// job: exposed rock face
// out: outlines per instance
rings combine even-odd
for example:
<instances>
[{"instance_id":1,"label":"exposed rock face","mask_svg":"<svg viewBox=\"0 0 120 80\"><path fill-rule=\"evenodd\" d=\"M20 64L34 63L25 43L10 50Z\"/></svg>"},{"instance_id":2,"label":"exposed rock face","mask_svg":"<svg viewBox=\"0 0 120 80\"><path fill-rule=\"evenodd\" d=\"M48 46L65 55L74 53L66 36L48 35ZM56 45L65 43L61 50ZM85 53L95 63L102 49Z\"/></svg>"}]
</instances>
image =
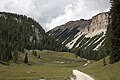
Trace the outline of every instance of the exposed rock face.
<instances>
[{"instance_id":1,"label":"exposed rock face","mask_svg":"<svg viewBox=\"0 0 120 80\"><path fill-rule=\"evenodd\" d=\"M88 37L92 37L97 34L101 32L104 32L105 33L107 28L108 22L108 13L101 13L93 17L91 22L89 31L88 32Z\"/></svg>"},{"instance_id":2,"label":"exposed rock face","mask_svg":"<svg viewBox=\"0 0 120 80\"><path fill-rule=\"evenodd\" d=\"M61 44L63 44L69 48L69 49L74 48L81 48L83 50L89 49L90 48L92 50L97 50L101 47L104 42L105 38L105 34L107 29L108 21L108 12L103 12L105 13L101 13L93 17L93 18L89 20L85 20L83 19L75 21L71 21L63 25L57 27L53 29L48 32L49 35L55 36L56 40L62 41L61 42Z\"/></svg>"},{"instance_id":3,"label":"exposed rock face","mask_svg":"<svg viewBox=\"0 0 120 80\"><path fill-rule=\"evenodd\" d=\"M92 20L88 20L80 19L82 20L72 21L71 21L63 25L56 27L48 32L50 36L51 35L55 36L58 40L60 38L61 34L65 33L66 31L68 33L75 29L77 31L82 31L86 26L90 25L91 21ZM58 36L58 37L57 38L57 36Z\"/></svg>"}]
</instances>

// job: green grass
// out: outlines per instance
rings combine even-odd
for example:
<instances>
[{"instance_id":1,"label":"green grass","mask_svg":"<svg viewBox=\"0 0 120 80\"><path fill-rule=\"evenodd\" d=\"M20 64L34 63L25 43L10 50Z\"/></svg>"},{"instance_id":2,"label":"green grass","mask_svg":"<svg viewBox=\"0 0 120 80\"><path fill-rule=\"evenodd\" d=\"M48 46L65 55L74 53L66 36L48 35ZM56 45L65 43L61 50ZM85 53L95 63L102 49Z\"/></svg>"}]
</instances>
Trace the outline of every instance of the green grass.
<instances>
[{"instance_id":1,"label":"green grass","mask_svg":"<svg viewBox=\"0 0 120 80\"><path fill-rule=\"evenodd\" d=\"M38 59L32 55L30 51L28 53L29 65L23 64L24 56L25 55L21 53L20 57L17 64L10 62L10 64L11 65L7 66L0 64L0 80L6 80L10 79L11 80L38 80L42 78L49 80L66 80L64 79L70 80L70 76L72 76L72 70L74 69L78 69L83 68L83 64L86 63L85 61L80 58L75 58L75 55L71 53L63 52L44 51L37 51L37 53L43 58L40 60ZM56 63L56 61L64 62L63 64L59 63Z\"/></svg>"},{"instance_id":2,"label":"green grass","mask_svg":"<svg viewBox=\"0 0 120 80\"><path fill-rule=\"evenodd\" d=\"M19 55L19 59L17 64L12 62L9 62L9 66L7 66L0 64L0 80L38 80L42 78L49 80L70 80L70 77L74 75L72 75L72 70L77 69L91 76L96 80L120 80L120 62L113 64L108 64L109 60L107 56L106 60L107 64L106 66L103 66L103 60L97 61L98 62L92 61L90 62L93 62L86 67L82 66L87 62L82 59L78 57L79 58L75 58L75 55L71 53L66 52L62 52L46 51L37 51L37 54L41 54L39 55L43 58L40 60L38 58L34 57L30 51L28 51L28 53L29 65L24 64L23 62L25 54L21 53L21 55ZM59 63L55 63L58 61L60 62L64 62L63 64Z\"/></svg>"},{"instance_id":3,"label":"green grass","mask_svg":"<svg viewBox=\"0 0 120 80\"><path fill-rule=\"evenodd\" d=\"M120 80L120 62L113 64L109 64L109 60L107 56L106 60L107 64L106 66L103 66L103 59L94 63L90 65L85 68L82 69L82 71L88 74L89 74L93 77L94 77L95 80Z\"/></svg>"}]
</instances>

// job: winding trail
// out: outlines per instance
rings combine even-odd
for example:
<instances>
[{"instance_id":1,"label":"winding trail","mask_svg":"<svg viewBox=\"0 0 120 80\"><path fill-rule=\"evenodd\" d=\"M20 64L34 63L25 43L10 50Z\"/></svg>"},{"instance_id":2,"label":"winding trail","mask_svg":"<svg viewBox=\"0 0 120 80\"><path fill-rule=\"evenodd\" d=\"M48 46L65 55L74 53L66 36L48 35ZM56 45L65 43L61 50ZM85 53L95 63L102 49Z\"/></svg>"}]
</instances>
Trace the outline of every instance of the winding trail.
<instances>
[{"instance_id":1,"label":"winding trail","mask_svg":"<svg viewBox=\"0 0 120 80\"><path fill-rule=\"evenodd\" d=\"M77 70L73 70L73 75L77 76L76 77L76 79L72 78L70 79L73 80L95 80L93 78L86 74Z\"/></svg>"}]
</instances>

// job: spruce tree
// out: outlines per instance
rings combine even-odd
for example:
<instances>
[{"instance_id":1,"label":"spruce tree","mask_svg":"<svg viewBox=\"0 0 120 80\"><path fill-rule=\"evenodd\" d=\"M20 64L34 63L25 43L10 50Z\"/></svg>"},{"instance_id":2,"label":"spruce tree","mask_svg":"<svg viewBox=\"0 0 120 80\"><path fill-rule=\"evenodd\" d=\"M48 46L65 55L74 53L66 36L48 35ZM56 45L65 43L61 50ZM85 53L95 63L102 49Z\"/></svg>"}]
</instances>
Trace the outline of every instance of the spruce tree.
<instances>
[{"instance_id":1,"label":"spruce tree","mask_svg":"<svg viewBox=\"0 0 120 80\"><path fill-rule=\"evenodd\" d=\"M110 59L110 63L112 63L112 64L116 62L120 61L120 0L111 0L111 4L112 6L110 12L110 20L108 29L108 33L106 34L110 34L112 35L107 35L107 39L109 40L109 46L110 44L109 49Z\"/></svg>"},{"instance_id":2,"label":"spruce tree","mask_svg":"<svg viewBox=\"0 0 120 80\"><path fill-rule=\"evenodd\" d=\"M27 64L28 63L28 59L27 54L26 52L24 62L25 63Z\"/></svg>"}]
</instances>

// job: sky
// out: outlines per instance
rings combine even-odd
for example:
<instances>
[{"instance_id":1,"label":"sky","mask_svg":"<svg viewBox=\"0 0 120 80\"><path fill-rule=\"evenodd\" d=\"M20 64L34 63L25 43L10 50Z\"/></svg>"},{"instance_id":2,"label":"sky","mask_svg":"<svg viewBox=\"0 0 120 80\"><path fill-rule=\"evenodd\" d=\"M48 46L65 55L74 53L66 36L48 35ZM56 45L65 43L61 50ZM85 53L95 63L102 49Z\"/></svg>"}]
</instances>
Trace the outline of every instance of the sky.
<instances>
[{"instance_id":1,"label":"sky","mask_svg":"<svg viewBox=\"0 0 120 80\"><path fill-rule=\"evenodd\" d=\"M64 24L69 21L73 21L83 19L89 19L96 15L97 14L103 12L109 11L110 9L110 5L109 0L0 0L0 12L8 12L21 14L26 15L33 18L40 23L45 30L46 31L50 31L48 30L52 29L57 26Z\"/></svg>"}]
</instances>

